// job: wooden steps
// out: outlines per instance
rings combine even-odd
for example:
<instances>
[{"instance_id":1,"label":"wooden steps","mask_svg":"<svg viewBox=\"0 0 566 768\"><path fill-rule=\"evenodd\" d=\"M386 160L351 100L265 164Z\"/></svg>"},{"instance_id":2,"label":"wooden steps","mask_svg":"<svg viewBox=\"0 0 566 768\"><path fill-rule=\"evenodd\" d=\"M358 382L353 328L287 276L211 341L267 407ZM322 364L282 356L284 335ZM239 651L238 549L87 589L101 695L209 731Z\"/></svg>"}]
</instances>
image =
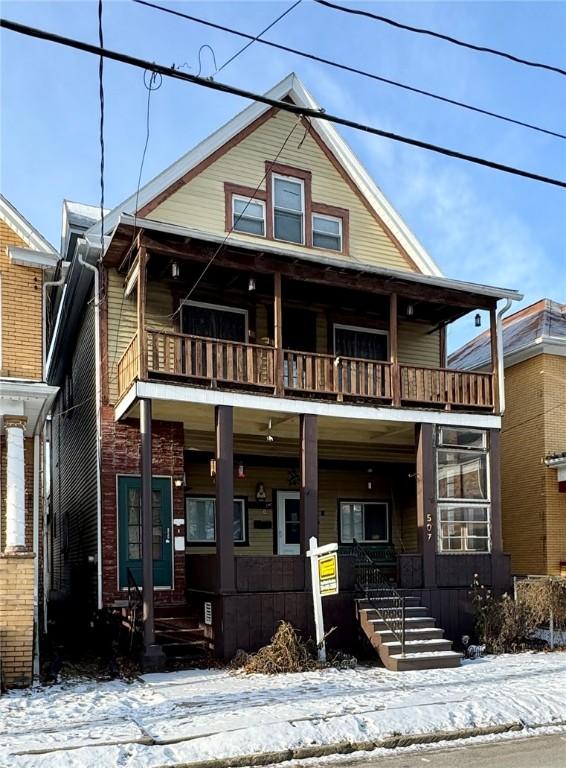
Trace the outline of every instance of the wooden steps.
<instances>
[{"instance_id":1,"label":"wooden steps","mask_svg":"<svg viewBox=\"0 0 566 768\"><path fill-rule=\"evenodd\" d=\"M185 603L180 604L164 605L155 606L155 635L156 641L162 648L167 658L167 666L177 668L185 666L190 666L209 657L210 653L210 647L209 642L205 636L205 632L197 617Z\"/></svg>"},{"instance_id":2,"label":"wooden steps","mask_svg":"<svg viewBox=\"0 0 566 768\"><path fill-rule=\"evenodd\" d=\"M385 597L374 594L371 600L363 599L356 600L356 614L361 627L378 654L385 667L394 671L402 671L459 667L462 654L452 651L452 642L444 637L444 631L436 626L436 620L428 615L428 609L420 605L417 597L406 597L405 624L405 656L401 655L401 644L396 634L387 626L392 624L387 612L392 609L394 602L392 597ZM377 609L381 609L382 617Z\"/></svg>"}]
</instances>

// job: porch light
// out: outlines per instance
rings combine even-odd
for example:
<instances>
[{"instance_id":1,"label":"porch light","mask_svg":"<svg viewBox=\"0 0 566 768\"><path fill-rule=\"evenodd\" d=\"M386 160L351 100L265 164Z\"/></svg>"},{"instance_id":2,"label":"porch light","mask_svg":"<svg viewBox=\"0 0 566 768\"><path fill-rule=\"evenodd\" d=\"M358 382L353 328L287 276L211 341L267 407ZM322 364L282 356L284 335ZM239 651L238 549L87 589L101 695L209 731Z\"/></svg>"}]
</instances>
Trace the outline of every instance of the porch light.
<instances>
[{"instance_id":1,"label":"porch light","mask_svg":"<svg viewBox=\"0 0 566 768\"><path fill-rule=\"evenodd\" d=\"M173 279L178 279L180 274L180 270L178 262L174 261L171 264L171 274Z\"/></svg>"},{"instance_id":2,"label":"porch light","mask_svg":"<svg viewBox=\"0 0 566 768\"><path fill-rule=\"evenodd\" d=\"M367 489L372 491L373 487L373 480L372 478L373 470L372 468L368 468L368 472Z\"/></svg>"},{"instance_id":3,"label":"porch light","mask_svg":"<svg viewBox=\"0 0 566 768\"><path fill-rule=\"evenodd\" d=\"M407 306L406 310L406 314L408 317L412 317L414 314L414 305L411 303L410 302Z\"/></svg>"},{"instance_id":4,"label":"porch light","mask_svg":"<svg viewBox=\"0 0 566 768\"><path fill-rule=\"evenodd\" d=\"M245 469L243 461L240 461L238 464L237 471L237 475L238 479L245 479L246 475L245 473Z\"/></svg>"},{"instance_id":5,"label":"porch light","mask_svg":"<svg viewBox=\"0 0 566 768\"><path fill-rule=\"evenodd\" d=\"M211 478L215 478L217 473L217 462L215 458L214 458L210 460L210 474Z\"/></svg>"},{"instance_id":6,"label":"porch light","mask_svg":"<svg viewBox=\"0 0 566 768\"><path fill-rule=\"evenodd\" d=\"M250 276L248 283L248 290L251 291L255 291L256 287L256 283L255 278L251 277Z\"/></svg>"},{"instance_id":7,"label":"porch light","mask_svg":"<svg viewBox=\"0 0 566 768\"><path fill-rule=\"evenodd\" d=\"M481 316L478 312L475 316L475 327L481 327Z\"/></svg>"}]
</instances>

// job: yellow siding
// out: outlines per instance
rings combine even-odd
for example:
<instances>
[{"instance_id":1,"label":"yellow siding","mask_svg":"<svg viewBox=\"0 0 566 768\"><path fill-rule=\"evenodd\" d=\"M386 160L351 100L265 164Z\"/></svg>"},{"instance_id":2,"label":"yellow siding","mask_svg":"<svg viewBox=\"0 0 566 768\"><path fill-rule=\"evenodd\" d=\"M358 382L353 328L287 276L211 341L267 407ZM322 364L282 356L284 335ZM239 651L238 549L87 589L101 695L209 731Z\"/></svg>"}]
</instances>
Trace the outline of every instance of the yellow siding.
<instances>
[{"instance_id":1,"label":"yellow siding","mask_svg":"<svg viewBox=\"0 0 566 768\"><path fill-rule=\"evenodd\" d=\"M416 321L400 321L398 330L399 362L404 364L440 367L440 354L439 331L429 333L432 326Z\"/></svg>"},{"instance_id":2,"label":"yellow siding","mask_svg":"<svg viewBox=\"0 0 566 768\"><path fill-rule=\"evenodd\" d=\"M10 245L27 248L27 244L9 227L0 220L0 296L1 318L0 376L36 380L41 380L42 375L42 269L10 264L7 249Z\"/></svg>"},{"instance_id":3,"label":"yellow siding","mask_svg":"<svg viewBox=\"0 0 566 768\"><path fill-rule=\"evenodd\" d=\"M265 173L265 161L275 159L297 118L287 113L279 112L232 148L196 177L174 193L151 212L151 218L171 223L195 227L218 234L225 234L225 221L224 181L255 188L261 183ZM311 136L299 125L276 161L280 163L312 171L312 195L314 201L348 209L350 213L350 259L370 264L397 269L416 271L414 267L396 244L373 217L353 190L344 180ZM330 251L322 251L286 244L285 247L308 253L320 253L328 257L334 254ZM239 237L258 243L258 239L238 233ZM261 188L266 189L263 181Z\"/></svg>"}]
</instances>

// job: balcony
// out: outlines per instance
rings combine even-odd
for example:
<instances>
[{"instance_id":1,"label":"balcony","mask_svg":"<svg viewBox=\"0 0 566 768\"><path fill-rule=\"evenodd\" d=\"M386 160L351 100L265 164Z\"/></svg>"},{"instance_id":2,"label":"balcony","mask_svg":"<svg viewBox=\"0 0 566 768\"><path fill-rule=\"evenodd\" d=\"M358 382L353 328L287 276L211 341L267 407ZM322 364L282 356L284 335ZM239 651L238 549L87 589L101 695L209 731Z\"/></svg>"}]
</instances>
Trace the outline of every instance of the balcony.
<instances>
[{"instance_id":1,"label":"balcony","mask_svg":"<svg viewBox=\"0 0 566 768\"><path fill-rule=\"evenodd\" d=\"M272 346L241 343L151 328L146 328L141 339L135 333L117 364L119 397L123 396L135 379L173 382L275 396L305 399L322 399L344 402L404 407L472 411L491 413L495 411L493 374L399 364L389 362L280 349Z\"/></svg>"}]
</instances>

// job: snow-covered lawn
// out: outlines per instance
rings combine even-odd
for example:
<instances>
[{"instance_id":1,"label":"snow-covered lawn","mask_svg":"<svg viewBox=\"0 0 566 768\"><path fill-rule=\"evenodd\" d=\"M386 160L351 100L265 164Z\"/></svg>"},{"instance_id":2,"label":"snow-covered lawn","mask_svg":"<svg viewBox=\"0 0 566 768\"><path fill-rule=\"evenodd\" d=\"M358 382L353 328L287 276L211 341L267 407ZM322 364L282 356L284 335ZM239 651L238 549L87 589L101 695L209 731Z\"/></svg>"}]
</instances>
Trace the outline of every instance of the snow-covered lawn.
<instances>
[{"instance_id":1,"label":"snow-covered lawn","mask_svg":"<svg viewBox=\"0 0 566 768\"><path fill-rule=\"evenodd\" d=\"M252 755L323 744L378 741L394 735L419 734L517 723L527 726L566 724L566 652L533 653L479 659L454 669L394 673L378 667L360 667L354 670L330 670L272 677L236 675L223 670L200 670L146 676L137 682L73 682L0 696L0 767L40 766L49 768L138 766L142 768Z\"/></svg>"}]
</instances>

